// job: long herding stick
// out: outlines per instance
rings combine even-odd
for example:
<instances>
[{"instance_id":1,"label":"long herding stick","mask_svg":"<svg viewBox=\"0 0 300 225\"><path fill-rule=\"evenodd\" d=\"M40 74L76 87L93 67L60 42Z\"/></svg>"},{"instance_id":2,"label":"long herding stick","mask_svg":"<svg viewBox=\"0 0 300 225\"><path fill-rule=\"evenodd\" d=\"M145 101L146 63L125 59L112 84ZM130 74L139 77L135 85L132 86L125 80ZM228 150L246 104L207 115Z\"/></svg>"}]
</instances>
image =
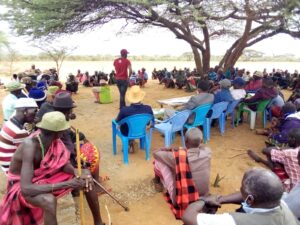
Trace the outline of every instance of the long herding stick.
<instances>
[{"instance_id":1,"label":"long herding stick","mask_svg":"<svg viewBox=\"0 0 300 225\"><path fill-rule=\"evenodd\" d=\"M79 135L79 131L80 130L76 129L76 147L77 159L77 163L78 175L81 176L82 172L81 167L80 150ZM81 225L86 225L85 219L84 206L83 190L80 190L79 202L80 206L80 211Z\"/></svg>"},{"instance_id":2,"label":"long herding stick","mask_svg":"<svg viewBox=\"0 0 300 225\"><path fill-rule=\"evenodd\" d=\"M109 193L110 192L106 190L103 186L103 185L100 184L97 180L93 179L94 183L96 184L107 194L115 201L122 207L123 207L125 211L129 211L129 208L126 206L125 206L120 202L115 197Z\"/></svg>"}]
</instances>

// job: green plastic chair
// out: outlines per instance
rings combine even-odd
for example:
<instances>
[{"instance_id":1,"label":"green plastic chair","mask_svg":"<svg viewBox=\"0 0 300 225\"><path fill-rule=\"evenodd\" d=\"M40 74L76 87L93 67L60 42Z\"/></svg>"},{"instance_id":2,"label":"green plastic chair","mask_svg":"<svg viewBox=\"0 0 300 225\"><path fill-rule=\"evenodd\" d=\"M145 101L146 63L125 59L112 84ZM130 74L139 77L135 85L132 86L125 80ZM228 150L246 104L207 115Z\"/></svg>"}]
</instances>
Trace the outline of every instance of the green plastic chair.
<instances>
[{"instance_id":1,"label":"green plastic chair","mask_svg":"<svg viewBox=\"0 0 300 225\"><path fill-rule=\"evenodd\" d=\"M241 113L243 112L247 112L249 116L250 113L250 129L254 130L253 129L255 128L256 116L258 112L261 112L262 114L262 118L263 126L265 129L267 119L266 110L268 109L266 109L269 104L271 100L269 99L265 100L263 100L257 103L244 103L244 102L239 105L237 116L237 121L236 125L238 125L239 122L241 117ZM257 111L253 111L247 107L248 108L244 108L249 105L253 105L254 104L258 104L257 109Z\"/></svg>"},{"instance_id":2,"label":"green plastic chair","mask_svg":"<svg viewBox=\"0 0 300 225\"><path fill-rule=\"evenodd\" d=\"M103 104L107 104L112 102L111 92L110 90L110 86L104 86L100 88L99 97L100 95L100 103Z\"/></svg>"}]
</instances>

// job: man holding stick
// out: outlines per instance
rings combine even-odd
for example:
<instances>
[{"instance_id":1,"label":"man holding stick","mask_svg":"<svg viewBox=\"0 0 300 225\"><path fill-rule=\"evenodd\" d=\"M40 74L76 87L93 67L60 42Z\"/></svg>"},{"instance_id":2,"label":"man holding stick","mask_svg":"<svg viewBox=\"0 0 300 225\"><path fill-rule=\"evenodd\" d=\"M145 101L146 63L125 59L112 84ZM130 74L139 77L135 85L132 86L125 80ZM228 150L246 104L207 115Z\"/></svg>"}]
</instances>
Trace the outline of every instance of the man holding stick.
<instances>
[{"instance_id":1,"label":"man holding stick","mask_svg":"<svg viewBox=\"0 0 300 225\"><path fill-rule=\"evenodd\" d=\"M46 225L57 225L56 210L56 198L64 195L73 189L85 189L88 202L92 211L94 221L94 225L103 225L100 213L99 204L95 204L98 200L96 192L92 190L93 186L92 177L89 172L85 170L82 176L74 178L76 171L69 161L70 153L60 139L61 136L70 126L65 117L61 112L51 112L44 115L42 121L36 125L41 129L34 133L32 137L24 141L18 148L13 157L8 174L7 192L0 206L0 225L6 225L10 224L17 225L38 225L44 223Z\"/></svg>"}]
</instances>

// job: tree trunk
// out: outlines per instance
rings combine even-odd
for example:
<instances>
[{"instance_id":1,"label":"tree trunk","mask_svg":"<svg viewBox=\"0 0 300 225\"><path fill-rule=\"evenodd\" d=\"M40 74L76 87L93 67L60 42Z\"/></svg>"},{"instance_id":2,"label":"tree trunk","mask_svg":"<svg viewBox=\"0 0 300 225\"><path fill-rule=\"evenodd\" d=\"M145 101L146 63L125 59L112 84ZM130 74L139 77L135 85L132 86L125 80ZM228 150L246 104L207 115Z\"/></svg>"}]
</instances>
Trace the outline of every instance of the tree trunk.
<instances>
[{"instance_id":1,"label":"tree trunk","mask_svg":"<svg viewBox=\"0 0 300 225\"><path fill-rule=\"evenodd\" d=\"M194 58L194 59L196 66L197 72L201 75L199 76L203 77L203 68L201 58L201 56L197 48L193 46L191 46L193 52Z\"/></svg>"},{"instance_id":2,"label":"tree trunk","mask_svg":"<svg viewBox=\"0 0 300 225\"><path fill-rule=\"evenodd\" d=\"M210 66L210 55L211 55L209 50L206 49L204 53L202 58L203 70L203 78L204 76L204 75L208 73Z\"/></svg>"},{"instance_id":3,"label":"tree trunk","mask_svg":"<svg viewBox=\"0 0 300 225\"><path fill-rule=\"evenodd\" d=\"M210 66L210 59L211 55L210 44L210 38L208 29L206 24L203 20L202 26L203 24L202 30L204 38L205 48L206 49L202 50L202 57L203 73L203 77L204 79L204 75L208 73Z\"/></svg>"},{"instance_id":4,"label":"tree trunk","mask_svg":"<svg viewBox=\"0 0 300 225\"><path fill-rule=\"evenodd\" d=\"M59 77L60 67L59 69L59 64L58 60L55 60L57 72L58 77Z\"/></svg>"},{"instance_id":5,"label":"tree trunk","mask_svg":"<svg viewBox=\"0 0 300 225\"><path fill-rule=\"evenodd\" d=\"M248 41L250 37L250 33L252 25L252 20L250 14L252 14L248 6L249 1L246 1L246 4L245 9L248 16L249 14L249 17L246 21L246 22L243 34L227 51L225 55L221 61L220 60L219 66L223 65L224 63L224 71L225 71L231 67L234 66L237 61L242 54L247 45L247 41Z\"/></svg>"}]
</instances>

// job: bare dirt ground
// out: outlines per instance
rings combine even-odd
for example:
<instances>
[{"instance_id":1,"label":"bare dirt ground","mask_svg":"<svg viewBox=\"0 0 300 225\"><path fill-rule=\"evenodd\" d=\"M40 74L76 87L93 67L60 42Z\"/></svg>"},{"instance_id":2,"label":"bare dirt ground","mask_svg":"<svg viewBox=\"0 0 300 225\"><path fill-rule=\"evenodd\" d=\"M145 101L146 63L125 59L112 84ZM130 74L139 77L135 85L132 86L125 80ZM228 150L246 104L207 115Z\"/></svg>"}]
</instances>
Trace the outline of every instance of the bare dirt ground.
<instances>
[{"instance_id":1,"label":"bare dirt ground","mask_svg":"<svg viewBox=\"0 0 300 225\"><path fill-rule=\"evenodd\" d=\"M105 204L108 207L113 225L151 225L155 224L164 225L178 225L183 223L176 220L172 214L161 193L155 193L151 180L153 176L152 156L150 161L145 161L145 153L141 150L129 155L129 166L123 165L120 139L118 142L118 153L115 157L112 153L112 142L111 121L118 113L119 95L116 87L112 86L113 103L105 105L95 104L92 95L91 88L80 87L79 93L73 97L78 107L74 109L78 118L70 123L85 133L88 139L98 146L101 151L101 174L109 175L110 181L105 182L105 185L113 189L112 193L131 208L129 212L125 212L107 196L103 195L99 197L103 218L106 223L108 222L107 213L105 209ZM217 188L211 187L210 193L215 194L228 194L239 190L242 176L247 169L258 166L255 162L248 157L246 153L246 149L252 149L259 153L264 146L264 137L255 135L249 128L249 124L245 123L236 128L232 128L228 119L225 135L221 136L216 126L212 130L211 141L207 144L212 150L211 184L213 183L217 174L224 178L220 183L220 187ZM161 99L190 95L182 90L172 89L166 89L155 81L150 81L143 90L147 93L143 103L151 105L154 109L160 107L156 100ZM60 220L60 224L74 224L74 212L72 198L69 196L63 199L59 204L60 208L58 213ZM152 150L163 146L163 137L154 132L151 149ZM3 195L3 188L5 181L4 175L0 173L0 196ZM86 209L86 214L88 225L92 225L92 218L88 209ZM229 205L220 209L220 212L232 210L236 207ZM174 142L174 146L180 145L180 139L178 136ZM0 89L0 102L6 92ZM261 120L257 119L257 127L261 127ZM0 118L2 122L2 114Z\"/></svg>"}]
</instances>

